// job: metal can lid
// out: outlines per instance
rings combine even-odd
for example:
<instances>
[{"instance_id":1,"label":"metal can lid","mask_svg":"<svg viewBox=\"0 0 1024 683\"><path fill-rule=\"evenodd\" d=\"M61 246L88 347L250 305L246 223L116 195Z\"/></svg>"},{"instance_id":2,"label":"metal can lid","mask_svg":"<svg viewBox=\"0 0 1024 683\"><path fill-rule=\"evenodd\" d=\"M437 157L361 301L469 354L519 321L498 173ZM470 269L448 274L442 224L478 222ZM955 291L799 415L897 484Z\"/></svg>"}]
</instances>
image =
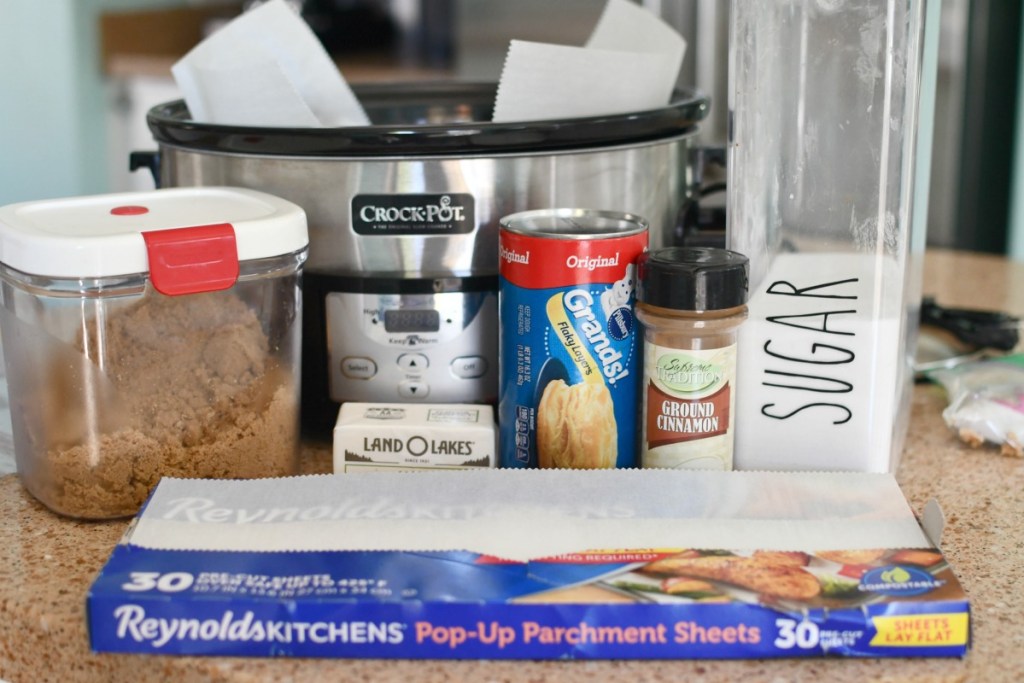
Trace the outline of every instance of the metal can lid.
<instances>
[{"instance_id":1,"label":"metal can lid","mask_svg":"<svg viewBox=\"0 0 1024 683\"><path fill-rule=\"evenodd\" d=\"M730 250L711 247L666 247L642 254L638 260L638 279L637 298L638 302L669 309L696 311L719 310L737 307L746 304L748 287L749 261L745 255Z\"/></svg>"},{"instance_id":2,"label":"metal can lid","mask_svg":"<svg viewBox=\"0 0 1024 683\"><path fill-rule=\"evenodd\" d=\"M98 278L151 272L151 249L147 249L146 234L165 231L192 231L198 227L228 224L234 236L233 258L241 262L299 252L308 246L308 233L305 213L299 206L273 195L242 188L212 187L187 187L25 202L0 207L0 263L23 273L55 278ZM203 260L204 249L196 246L196 259Z\"/></svg>"},{"instance_id":3,"label":"metal can lid","mask_svg":"<svg viewBox=\"0 0 1024 683\"><path fill-rule=\"evenodd\" d=\"M634 214L612 211L577 208L556 208L525 211L503 217L500 221L501 228L515 233L559 239L574 240L597 239L605 237L624 237L648 231L648 220Z\"/></svg>"}]
</instances>

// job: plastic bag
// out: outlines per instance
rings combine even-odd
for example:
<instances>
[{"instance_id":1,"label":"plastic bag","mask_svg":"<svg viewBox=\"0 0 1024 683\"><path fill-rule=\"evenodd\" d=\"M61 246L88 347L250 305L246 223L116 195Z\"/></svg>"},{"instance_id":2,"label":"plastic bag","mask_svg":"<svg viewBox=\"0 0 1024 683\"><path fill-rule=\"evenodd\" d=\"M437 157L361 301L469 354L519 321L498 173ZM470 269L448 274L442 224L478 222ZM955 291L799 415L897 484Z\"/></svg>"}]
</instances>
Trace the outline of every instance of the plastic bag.
<instances>
[{"instance_id":1,"label":"plastic bag","mask_svg":"<svg viewBox=\"0 0 1024 683\"><path fill-rule=\"evenodd\" d=\"M950 403L942 413L945 423L956 431L960 439L973 446L980 446L987 442L999 446L1003 455L1024 458L1024 354L963 363L951 368L928 372L928 378L945 387Z\"/></svg>"}]
</instances>

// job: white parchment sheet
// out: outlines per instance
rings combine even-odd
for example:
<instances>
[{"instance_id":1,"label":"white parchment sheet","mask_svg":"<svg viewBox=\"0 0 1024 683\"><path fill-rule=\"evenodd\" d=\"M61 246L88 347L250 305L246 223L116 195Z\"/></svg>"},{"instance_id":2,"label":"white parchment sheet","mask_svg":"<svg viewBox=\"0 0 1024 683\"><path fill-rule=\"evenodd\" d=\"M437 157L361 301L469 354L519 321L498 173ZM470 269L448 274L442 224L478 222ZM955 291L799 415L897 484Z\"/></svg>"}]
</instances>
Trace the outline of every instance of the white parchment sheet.
<instances>
[{"instance_id":1,"label":"white parchment sheet","mask_svg":"<svg viewBox=\"0 0 1024 683\"><path fill-rule=\"evenodd\" d=\"M171 67L193 120L211 124L302 127L364 126L371 123L344 77L305 21L281 0L270 0L242 14L205 39ZM670 101L687 45L677 31L648 10L626 0L610 0L584 47L511 40L500 77L492 121L503 122L609 115L665 107Z\"/></svg>"},{"instance_id":2,"label":"white parchment sheet","mask_svg":"<svg viewBox=\"0 0 1024 683\"><path fill-rule=\"evenodd\" d=\"M127 538L131 544L156 549L257 550L388 550L421 551L466 550L519 561L589 550L669 548L797 550L806 551L845 549L931 547L893 477L887 474L730 472L671 470L486 470L312 476L245 481L163 479Z\"/></svg>"},{"instance_id":3,"label":"white parchment sheet","mask_svg":"<svg viewBox=\"0 0 1024 683\"><path fill-rule=\"evenodd\" d=\"M302 127L368 125L369 120L345 79L306 22L282 0L271 0L243 14L206 38L172 66L172 73L183 94L193 120L213 124Z\"/></svg>"},{"instance_id":4,"label":"white parchment sheet","mask_svg":"<svg viewBox=\"0 0 1024 683\"><path fill-rule=\"evenodd\" d=\"M684 58L686 43L679 33L653 13L627 0L609 0L587 43L581 47L517 40L511 40L499 82L493 117L494 122L526 121L606 115L664 107L669 103Z\"/></svg>"}]
</instances>

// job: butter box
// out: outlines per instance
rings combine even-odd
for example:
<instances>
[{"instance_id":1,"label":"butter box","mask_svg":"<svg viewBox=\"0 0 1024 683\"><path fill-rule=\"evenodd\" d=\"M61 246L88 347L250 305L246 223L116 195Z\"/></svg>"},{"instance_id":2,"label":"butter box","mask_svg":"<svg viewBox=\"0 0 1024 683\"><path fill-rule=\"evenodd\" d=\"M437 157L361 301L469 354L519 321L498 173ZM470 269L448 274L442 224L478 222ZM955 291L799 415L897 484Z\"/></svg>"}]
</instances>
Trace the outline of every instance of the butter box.
<instances>
[{"instance_id":1,"label":"butter box","mask_svg":"<svg viewBox=\"0 0 1024 683\"><path fill-rule=\"evenodd\" d=\"M450 469L494 467L496 462L497 432L492 406L471 404L400 404L349 402L341 405L333 436L334 472L339 473L381 470Z\"/></svg>"}]
</instances>

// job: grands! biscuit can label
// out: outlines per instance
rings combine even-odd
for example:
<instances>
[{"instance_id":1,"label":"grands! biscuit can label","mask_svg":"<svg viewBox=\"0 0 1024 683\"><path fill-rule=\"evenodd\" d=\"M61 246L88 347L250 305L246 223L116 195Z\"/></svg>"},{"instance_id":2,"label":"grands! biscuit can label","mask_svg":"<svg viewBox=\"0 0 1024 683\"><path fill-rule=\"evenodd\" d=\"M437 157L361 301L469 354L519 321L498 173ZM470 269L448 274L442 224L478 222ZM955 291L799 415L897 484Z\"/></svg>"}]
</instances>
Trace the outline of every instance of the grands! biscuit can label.
<instances>
[{"instance_id":1,"label":"grands! biscuit can label","mask_svg":"<svg viewBox=\"0 0 1024 683\"><path fill-rule=\"evenodd\" d=\"M499 443L501 467L607 468L636 466L640 348L634 311L636 258L648 248L647 221L631 214L577 209L555 209L517 213L502 219L499 235L500 264L499 269Z\"/></svg>"}]
</instances>

